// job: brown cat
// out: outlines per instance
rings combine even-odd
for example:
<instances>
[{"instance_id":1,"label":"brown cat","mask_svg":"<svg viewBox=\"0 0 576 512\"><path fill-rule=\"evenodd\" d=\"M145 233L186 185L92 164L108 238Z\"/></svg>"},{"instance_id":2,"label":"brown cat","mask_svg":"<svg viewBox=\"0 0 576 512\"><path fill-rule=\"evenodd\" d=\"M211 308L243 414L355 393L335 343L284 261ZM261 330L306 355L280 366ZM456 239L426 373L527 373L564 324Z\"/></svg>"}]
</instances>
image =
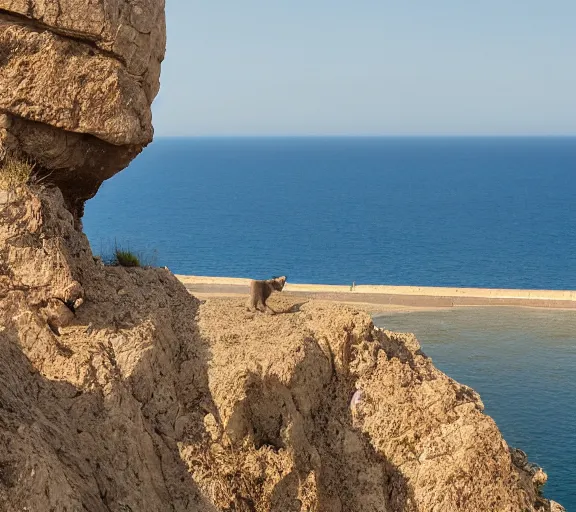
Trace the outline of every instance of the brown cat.
<instances>
[{"instance_id":1,"label":"brown cat","mask_svg":"<svg viewBox=\"0 0 576 512\"><path fill-rule=\"evenodd\" d=\"M286 276L280 276L282 277L277 277L267 280L252 280L250 283L250 297L248 303L248 311L254 311L258 310L272 314L276 314L276 312L266 304L266 301L274 291L282 291L283 288L286 282Z\"/></svg>"}]
</instances>

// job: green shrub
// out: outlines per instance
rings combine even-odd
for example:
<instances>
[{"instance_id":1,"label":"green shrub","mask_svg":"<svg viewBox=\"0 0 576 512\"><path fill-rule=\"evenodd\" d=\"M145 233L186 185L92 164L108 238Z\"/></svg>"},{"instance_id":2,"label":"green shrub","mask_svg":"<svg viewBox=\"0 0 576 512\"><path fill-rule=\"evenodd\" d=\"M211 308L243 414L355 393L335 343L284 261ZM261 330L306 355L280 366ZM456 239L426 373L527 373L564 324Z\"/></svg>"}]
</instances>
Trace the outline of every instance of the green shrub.
<instances>
[{"instance_id":1,"label":"green shrub","mask_svg":"<svg viewBox=\"0 0 576 512\"><path fill-rule=\"evenodd\" d=\"M128 250L117 249L115 251L115 263L120 266L127 267L140 267L140 261L138 257L132 252Z\"/></svg>"},{"instance_id":2,"label":"green shrub","mask_svg":"<svg viewBox=\"0 0 576 512\"><path fill-rule=\"evenodd\" d=\"M145 268L158 266L158 254L157 249L141 251L135 251L131 250L129 245L126 244L120 245L115 238L113 241L100 240L100 250L94 255L98 255L104 265L108 266L141 267Z\"/></svg>"}]
</instances>

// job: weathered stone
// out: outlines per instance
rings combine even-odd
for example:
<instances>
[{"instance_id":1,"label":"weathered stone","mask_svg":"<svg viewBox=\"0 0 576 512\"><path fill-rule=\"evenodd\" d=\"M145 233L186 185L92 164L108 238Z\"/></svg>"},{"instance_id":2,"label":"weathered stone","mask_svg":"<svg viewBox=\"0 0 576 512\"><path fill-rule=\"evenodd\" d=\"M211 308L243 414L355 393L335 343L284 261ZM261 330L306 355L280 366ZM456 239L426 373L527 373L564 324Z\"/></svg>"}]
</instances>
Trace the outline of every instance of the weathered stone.
<instances>
[{"instance_id":1,"label":"weathered stone","mask_svg":"<svg viewBox=\"0 0 576 512\"><path fill-rule=\"evenodd\" d=\"M147 144L152 140L151 114L147 98L139 81L131 75L118 60L94 51L90 46L58 36L52 33L0 20L0 46L5 54L0 70L0 108L22 118L43 123L70 132L90 134L114 145Z\"/></svg>"},{"instance_id":2,"label":"weathered stone","mask_svg":"<svg viewBox=\"0 0 576 512\"><path fill-rule=\"evenodd\" d=\"M0 113L0 129L7 129L10 127L11 123L10 116L4 113Z\"/></svg>"},{"instance_id":3,"label":"weathered stone","mask_svg":"<svg viewBox=\"0 0 576 512\"><path fill-rule=\"evenodd\" d=\"M129 73L146 77L145 89L151 102L157 92L160 72L160 64L163 59L165 46L165 35L164 0L27 0L0 0L0 9L19 15L29 23L42 28L46 27L57 33L89 42L96 47L109 52L124 63Z\"/></svg>"},{"instance_id":4,"label":"weathered stone","mask_svg":"<svg viewBox=\"0 0 576 512\"><path fill-rule=\"evenodd\" d=\"M102 182L124 168L152 139L151 104L159 89L160 66L165 50L164 0L0 0L0 163L8 153L35 161L39 177L60 187L69 206L78 220L82 214L84 201L94 195Z\"/></svg>"},{"instance_id":5,"label":"weathered stone","mask_svg":"<svg viewBox=\"0 0 576 512\"><path fill-rule=\"evenodd\" d=\"M74 319L74 313L61 301L55 298L52 298L48 300L46 307L42 308L41 312L51 330L58 335L60 334L60 328L68 326Z\"/></svg>"},{"instance_id":6,"label":"weathered stone","mask_svg":"<svg viewBox=\"0 0 576 512\"><path fill-rule=\"evenodd\" d=\"M71 211L81 216L84 201L94 196L102 182L126 167L143 149L140 145L130 145L116 146L105 142L93 136L60 130L49 125L25 120L21 118L14 118L9 134L11 151L17 149L31 158L46 170L49 181L61 187Z\"/></svg>"}]
</instances>

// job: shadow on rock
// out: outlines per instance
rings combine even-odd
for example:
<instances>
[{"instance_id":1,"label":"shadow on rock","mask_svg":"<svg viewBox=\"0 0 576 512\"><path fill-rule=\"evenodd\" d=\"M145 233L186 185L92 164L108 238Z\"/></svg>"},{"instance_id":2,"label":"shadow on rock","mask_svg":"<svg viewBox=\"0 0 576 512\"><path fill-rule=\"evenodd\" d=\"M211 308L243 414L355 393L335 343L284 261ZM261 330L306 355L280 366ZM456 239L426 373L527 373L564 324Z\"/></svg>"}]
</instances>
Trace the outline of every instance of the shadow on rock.
<instances>
[{"instance_id":1,"label":"shadow on rock","mask_svg":"<svg viewBox=\"0 0 576 512\"><path fill-rule=\"evenodd\" d=\"M198 489L180 456L176 430L185 417L189 432L195 429L199 441L206 436L203 421L206 409L212 409L206 370L209 350L194 328L198 303L175 282L164 291L146 280L162 279L161 272L139 270L131 275L121 269L114 269L117 280L103 277L104 281L124 284L123 304L115 304L96 293L102 282L86 286L89 300L72 325L63 329L59 338L20 300L9 294L2 302L2 312L19 309L16 321L2 326L0 351L0 502L2 510L103 510L136 510L165 511L168 503L171 510L194 511L216 510ZM157 295L146 302L133 293L140 281Z\"/></svg>"},{"instance_id":2,"label":"shadow on rock","mask_svg":"<svg viewBox=\"0 0 576 512\"><path fill-rule=\"evenodd\" d=\"M211 341L213 369L208 372L215 403L222 416L223 432L215 432L210 447L204 451L191 439L184 442L183 456L206 480L206 488L212 481L214 501L222 510L295 511L313 510L341 512L368 511L412 511L410 487L400 470L376 452L369 439L354 426L349 407L349 400L353 383L336 370L333 360L314 336L301 337L301 331L292 339L284 334L283 326L288 331L291 321L302 323L302 318L286 317L287 326L278 323L279 318L264 316L245 326L237 324L235 316L242 314L228 304L228 317L222 318L218 300L204 310L201 331L217 332L216 325L228 325L228 332ZM261 334L276 342L275 350L269 351ZM244 340L242 334L244 327L252 329L252 340Z\"/></svg>"}]
</instances>

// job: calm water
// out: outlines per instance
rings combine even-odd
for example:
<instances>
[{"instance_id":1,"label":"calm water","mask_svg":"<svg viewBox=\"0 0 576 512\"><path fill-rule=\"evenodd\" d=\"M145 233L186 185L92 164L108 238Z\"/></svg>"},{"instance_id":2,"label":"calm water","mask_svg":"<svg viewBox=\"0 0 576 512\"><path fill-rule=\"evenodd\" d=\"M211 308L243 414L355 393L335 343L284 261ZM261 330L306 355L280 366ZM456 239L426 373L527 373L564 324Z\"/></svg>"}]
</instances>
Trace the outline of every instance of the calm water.
<instances>
[{"instance_id":1,"label":"calm water","mask_svg":"<svg viewBox=\"0 0 576 512\"><path fill-rule=\"evenodd\" d=\"M128 169L105 183L97 197L86 205L85 228L96 252L112 246L114 241L137 252L157 253L157 262L178 273L235 276L265 276L286 273L292 282L409 284L422 285L576 289L576 138L496 139L377 139L167 139L155 141Z\"/></svg>"},{"instance_id":2,"label":"calm water","mask_svg":"<svg viewBox=\"0 0 576 512\"><path fill-rule=\"evenodd\" d=\"M509 308L465 308L459 309L384 315L375 319L375 325L400 332L415 332L425 353L432 358L437 367L458 381L470 386L479 392L486 408L485 412L493 417L508 443L527 452L530 460L542 466L548 474L549 482L545 488L545 495L563 504L569 512L576 509L576 312Z\"/></svg>"},{"instance_id":3,"label":"calm water","mask_svg":"<svg viewBox=\"0 0 576 512\"><path fill-rule=\"evenodd\" d=\"M286 273L291 282L404 284L417 285L576 289L576 138L496 139L294 139L166 139L156 141L126 170L104 184L98 196L87 204L84 226L96 253L111 251L114 241L179 274L264 277ZM478 390L509 443L527 451L551 476L546 493L576 511L576 326L575 313L531 310L469 309L443 312L397 315L382 320L388 328L417 332L426 351L446 373Z\"/></svg>"}]
</instances>

